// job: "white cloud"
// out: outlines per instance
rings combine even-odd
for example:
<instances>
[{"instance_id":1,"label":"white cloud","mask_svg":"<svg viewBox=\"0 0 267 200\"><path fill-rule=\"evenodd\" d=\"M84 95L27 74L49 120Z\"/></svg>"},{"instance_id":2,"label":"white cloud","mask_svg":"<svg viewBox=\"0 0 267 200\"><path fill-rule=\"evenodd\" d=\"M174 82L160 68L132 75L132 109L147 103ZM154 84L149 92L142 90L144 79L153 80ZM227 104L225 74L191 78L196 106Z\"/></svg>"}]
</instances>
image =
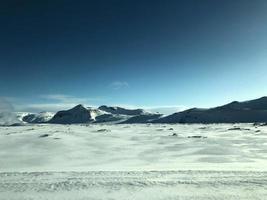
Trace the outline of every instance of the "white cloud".
<instances>
[{"instance_id":1,"label":"white cloud","mask_svg":"<svg viewBox=\"0 0 267 200\"><path fill-rule=\"evenodd\" d=\"M128 82L124 81L116 81L112 82L109 86L111 88L115 90L119 90L120 89L129 87L129 86Z\"/></svg>"}]
</instances>

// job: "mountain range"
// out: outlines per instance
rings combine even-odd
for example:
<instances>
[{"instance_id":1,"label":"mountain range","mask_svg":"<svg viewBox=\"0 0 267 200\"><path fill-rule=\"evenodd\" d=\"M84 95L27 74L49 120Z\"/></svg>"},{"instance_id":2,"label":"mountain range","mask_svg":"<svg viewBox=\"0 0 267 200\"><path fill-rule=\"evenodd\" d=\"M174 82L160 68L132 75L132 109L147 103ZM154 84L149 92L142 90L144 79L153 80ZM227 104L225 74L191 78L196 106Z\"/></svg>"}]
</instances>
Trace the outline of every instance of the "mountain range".
<instances>
[{"instance_id":1,"label":"mountain range","mask_svg":"<svg viewBox=\"0 0 267 200\"><path fill-rule=\"evenodd\" d=\"M128 109L120 107L111 107L104 105L97 108L85 107L80 104L68 110L59 111L56 113L47 112L35 113L17 113L17 118L24 123L41 123L64 124L96 123L132 124L133 123L244 123L263 122L267 122L267 97L263 97L258 99L240 102L234 101L225 105L207 109L199 108L193 108L165 116L163 114L150 112L140 109Z\"/></svg>"}]
</instances>

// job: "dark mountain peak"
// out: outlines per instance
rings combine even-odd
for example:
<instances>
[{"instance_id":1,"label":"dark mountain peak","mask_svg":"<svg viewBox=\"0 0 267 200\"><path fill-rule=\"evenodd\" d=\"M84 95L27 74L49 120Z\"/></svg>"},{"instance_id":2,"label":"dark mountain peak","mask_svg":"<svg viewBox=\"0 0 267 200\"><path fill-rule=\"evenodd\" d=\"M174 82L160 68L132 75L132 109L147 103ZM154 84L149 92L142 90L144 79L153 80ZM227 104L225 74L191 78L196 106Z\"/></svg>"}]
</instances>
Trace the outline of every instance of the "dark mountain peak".
<instances>
[{"instance_id":1,"label":"dark mountain peak","mask_svg":"<svg viewBox=\"0 0 267 200\"><path fill-rule=\"evenodd\" d=\"M79 104L74 107L75 108L86 108L81 104Z\"/></svg>"},{"instance_id":2,"label":"dark mountain peak","mask_svg":"<svg viewBox=\"0 0 267 200\"><path fill-rule=\"evenodd\" d=\"M79 104L74 107L70 109L70 111L79 110L87 110L87 108L86 108L81 104Z\"/></svg>"},{"instance_id":3,"label":"dark mountain peak","mask_svg":"<svg viewBox=\"0 0 267 200\"><path fill-rule=\"evenodd\" d=\"M66 124L77 123L85 123L89 122L93 120L91 115L90 112L82 105L80 104L68 110L65 110L57 112L54 116L49 122L52 123Z\"/></svg>"},{"instance_id":4,"label":"dark mountain peak","mask_svg":"<svg viewBox=\"0 0 267 200\"><path fill-rule=\"evenodd\" d=\"M232 101L232 102L228 104L237 104L241 102L238 101Z\"/></svg>"}]
</instances>

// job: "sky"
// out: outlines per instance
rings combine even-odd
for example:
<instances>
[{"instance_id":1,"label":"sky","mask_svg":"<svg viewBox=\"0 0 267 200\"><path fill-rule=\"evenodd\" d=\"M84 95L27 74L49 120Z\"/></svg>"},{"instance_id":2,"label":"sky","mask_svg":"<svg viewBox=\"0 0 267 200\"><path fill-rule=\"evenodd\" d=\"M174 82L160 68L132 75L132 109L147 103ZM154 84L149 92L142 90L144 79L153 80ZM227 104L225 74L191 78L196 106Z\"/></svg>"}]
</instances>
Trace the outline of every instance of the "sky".
<instances>
[{"instance_id":1,"label":"sky","mask_svg":"<svg viewBox=\"0 0 267 200\"><path fill-rule=\"evenodd\" d=\"M41 1L30 0L26 1L14 0L0 2L0 96L11 102L16 110L55 110L73 106L80 103L90 106L103 105L118 105L132 107L171 109L181 109L191 107L211 107L237 100L247 100L267 95L267 0L201 0L87 0L52 0Z\"/></svg>"}]
</instances>

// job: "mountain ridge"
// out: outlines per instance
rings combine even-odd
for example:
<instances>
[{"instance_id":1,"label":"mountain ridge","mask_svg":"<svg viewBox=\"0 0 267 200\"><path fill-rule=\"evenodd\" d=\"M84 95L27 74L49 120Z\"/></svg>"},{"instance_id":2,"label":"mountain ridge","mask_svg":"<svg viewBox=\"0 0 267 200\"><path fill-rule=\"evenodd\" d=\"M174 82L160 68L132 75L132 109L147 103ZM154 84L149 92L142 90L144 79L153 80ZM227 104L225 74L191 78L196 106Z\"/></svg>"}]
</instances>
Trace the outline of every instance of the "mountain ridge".
<instances>
[{"instance_id":1,"label":"mountain ridge","mask_svg":"<svg viewBox=\"0 0 267 200\"><path fill-rule=\"evenodd\" d=\"M260 98L247 101L241 101L243 102L236 101L220 106L215 107L206 109L198 108L194 108L172 114L162 118L154 121L154 123L244 123L263 122L267 122L267 97L264 96Z\"/></svg>"},{"instance_id":2,"label":"mountain ridge","mask_svg":"<svg viewBox=\"0 0 267 200\"><path fill-rule=\"evenodd\" d=\"M71 109L59 111L54 114L48 112L44 112L36 114L30 113L21 114L18 114L18 118L25 123L51 123L62 124L85 123L112 123L116 124L149 123L244 123L263 122L267 122L267 97L263 95L263 97L256 99L245 101L233 101L227 104L210 108L192 108L165 116L159 113L153 113L146 111L143 109L129 109L121 107L103 105L96 108L92 107L86 107L81 104L79 104Z\"/></svg>"}]
</instances>

